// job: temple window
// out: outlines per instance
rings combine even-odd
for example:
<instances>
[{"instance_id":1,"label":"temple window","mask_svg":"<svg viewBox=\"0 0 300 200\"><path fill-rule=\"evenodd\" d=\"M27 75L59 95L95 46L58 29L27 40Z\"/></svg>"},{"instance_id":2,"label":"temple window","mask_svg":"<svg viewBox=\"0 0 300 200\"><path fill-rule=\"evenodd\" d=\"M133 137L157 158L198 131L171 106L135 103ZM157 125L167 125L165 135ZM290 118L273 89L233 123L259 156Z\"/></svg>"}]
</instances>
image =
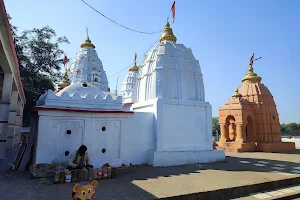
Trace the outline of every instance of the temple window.
<instances>
[{"instance_id":1,"label":"temple window","mask_svg":"<svg viewBox=\"0 0 300 200\"><path fill-rule=\"evenodd\" d=\"M69 151L65 151L65 156L68 156L69 155Z\"/></svg>"},{"instance_id":2,"label":"temple window","mask_svg":"<svg viewBox=\"0 0 300 200\"><path fill-rule=\"evenodd\" d=\"M275 120L275 116L273 116L273 120Z\"/></svg>"},{"instance_id":3,"label":"temple window","mask_svg":"<svg viewBox=\"0 0 300 200\"><path fill-rule=\"evenodd\" d=\"M106 149L104 147L102 150L102 153L105 153L106 151Z\"/></svg>"},{"instance_id":4,"label":"temple window","mask_svg":"<svg viewBox=\"0 0 300 200\"><path fill-rule=\"evenodd\" d=\"M66 132L67 134L71 134L71 130L67 130Z\"/></svg>"},{"instance_id":5,"label":"temple window","mask_svg":"<svg viewBox=\"0 0 300 200\"><path fill-rule=\"evenodd\" d=\"M106 129L106 127L102 127L102 131L105 131Z\"/></svg>"}]
</instances>

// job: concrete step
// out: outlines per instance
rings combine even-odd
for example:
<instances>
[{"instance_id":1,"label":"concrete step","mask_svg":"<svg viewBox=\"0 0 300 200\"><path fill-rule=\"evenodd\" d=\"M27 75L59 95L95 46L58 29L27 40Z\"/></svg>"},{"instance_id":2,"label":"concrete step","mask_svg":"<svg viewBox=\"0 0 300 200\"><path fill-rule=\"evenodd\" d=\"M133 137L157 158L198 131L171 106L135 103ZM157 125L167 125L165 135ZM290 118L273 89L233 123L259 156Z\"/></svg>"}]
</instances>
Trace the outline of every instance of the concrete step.
<instances>
[{"instance_id":1,"label":"concrete step","mask_svg":"<svg viewBox=\"0 0 300 200\"><path fill-rule=\"evenodd\" d=\"M295 185L293 186L281 188L275 190L262 192L258 193L251 194L247 196L233 199L236 200L276 200L289 200L293 199L300 198L300 185Z\"/></svg>"},{"instance_id":2,"label":"concrete step","mask_svg":"<svg viewBox=\"0 0 300 200\"><path fill-rule=\"evenodd\" d=\"M217 150L221 150L227 152L237 152L237 149L233 147L223 147L217 146L216 148Z\"/></svg>"},{"instance_id":3,"label":"concrete step","mask_svg":"<svg viewBox=\"0 0 300 200\"><path fill-rule=\"evenodd\" d=\"M294 199L300 197L299 192L300 194L300 177L293 178L289 178L281 180L267 182L250 185L240 186L236 187L232 187L216 190L196 193L178 196L173 197L161 198L162 199L172 199L181 200L190 199L213 200L226 200L230 199L247 200L256 200L263 199L261 200L270 199Z\"/></svg>"}]
</instances>

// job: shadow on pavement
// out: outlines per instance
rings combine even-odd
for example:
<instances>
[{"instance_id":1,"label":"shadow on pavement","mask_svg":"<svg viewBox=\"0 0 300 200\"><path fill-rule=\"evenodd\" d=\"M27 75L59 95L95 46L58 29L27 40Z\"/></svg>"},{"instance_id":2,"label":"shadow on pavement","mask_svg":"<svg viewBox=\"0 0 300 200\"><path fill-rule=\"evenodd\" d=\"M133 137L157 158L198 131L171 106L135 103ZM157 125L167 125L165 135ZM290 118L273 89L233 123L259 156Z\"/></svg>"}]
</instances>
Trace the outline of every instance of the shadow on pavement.
<instances>
[{"instance_id":1,"label":"shadow on pavement","mask_svg":"<svg viewBox=\"0 0 300 200\"><path fill-rule=\"evenodd\" d=\"M96 189L96 194L94 199L118 199L122 200L129 199L141 200L146 199L156 199L155 196L132 183L132 181L139 180L157 179L159 177L168 177L180 175L186 175L200 173L206 170L235 171L233 172L246 171L260 172L283 173L296 174L300 173L300 159L294 162L290 162L265 158L253 158L241 157L242 154L233 154L226 157L226 161L222 162L205 164L199 164L171 167L160 167L154 168L146 165L125 167L118 170L117 179L99 180L99 184ZM72 187L73 183L59 184L53 185L55 184L48 185L39 183L38 179L30 179L29 172L14 172L7 176L3 173L0 174L0 190L1 198L8 200L28 199L37 200L41 199L46 200L59 199L64 200L71 199ZM300 150L296 150L295 152L287 153L293 156L292 154L300 154ZM85 184L89 182L83 182L80 184ZM279 154L283 156L287 154ZM236 157L233 155L239 155ZM161 189L163 190L163 185Z\"/></svg>"}]
</instances>

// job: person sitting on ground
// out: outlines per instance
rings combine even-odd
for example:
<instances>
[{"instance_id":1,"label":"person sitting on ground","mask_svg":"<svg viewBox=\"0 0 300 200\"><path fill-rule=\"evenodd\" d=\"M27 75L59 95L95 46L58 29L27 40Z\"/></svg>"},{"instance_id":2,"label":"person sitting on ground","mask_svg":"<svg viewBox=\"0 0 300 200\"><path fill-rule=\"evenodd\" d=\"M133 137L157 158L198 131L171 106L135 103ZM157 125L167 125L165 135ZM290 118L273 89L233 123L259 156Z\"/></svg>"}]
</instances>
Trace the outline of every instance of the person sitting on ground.
<instances>
[{"instance_id":1,"label":"person sitting on ground","mask_svg":"<svg viewBox=\"0 0 300 200\"><path fill-rule=\"evenodd\" d=\"M87 147L84 145L82 145L77 151L73 153L69 161L67 169L70 170L80 169L87 168L93 168L92 164L91 166L90 163L90 158L87 151Z\"/></svg>"}]
</instances>

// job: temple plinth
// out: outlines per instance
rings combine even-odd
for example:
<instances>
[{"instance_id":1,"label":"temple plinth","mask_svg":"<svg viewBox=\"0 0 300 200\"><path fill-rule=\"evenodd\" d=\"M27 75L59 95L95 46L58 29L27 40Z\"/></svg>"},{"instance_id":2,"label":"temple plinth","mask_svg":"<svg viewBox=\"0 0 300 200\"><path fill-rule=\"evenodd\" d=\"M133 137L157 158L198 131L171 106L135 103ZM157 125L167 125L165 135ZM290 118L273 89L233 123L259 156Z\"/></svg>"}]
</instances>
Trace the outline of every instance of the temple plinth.
<instances>
[{"instance_id":1,"label":"temple plinth","mask_svg":"<svg viewBox=\"0 0 300 200\"><path fill-rule=\"evenodd\" d=\"M253 70L253 60L248 67L248 72L242 80L242 85L237 88L232 96L223 106L219 108L219 121L221 132L221 136L219 142L216 142L216 148L220 150L235 152L262 151L265 152L285 152L295 150L295 143L291 142L282 142L281 137L279 117L273 97L269 90L265 85L261 83L261 78Z\"/></svg>"}]
</instances>

